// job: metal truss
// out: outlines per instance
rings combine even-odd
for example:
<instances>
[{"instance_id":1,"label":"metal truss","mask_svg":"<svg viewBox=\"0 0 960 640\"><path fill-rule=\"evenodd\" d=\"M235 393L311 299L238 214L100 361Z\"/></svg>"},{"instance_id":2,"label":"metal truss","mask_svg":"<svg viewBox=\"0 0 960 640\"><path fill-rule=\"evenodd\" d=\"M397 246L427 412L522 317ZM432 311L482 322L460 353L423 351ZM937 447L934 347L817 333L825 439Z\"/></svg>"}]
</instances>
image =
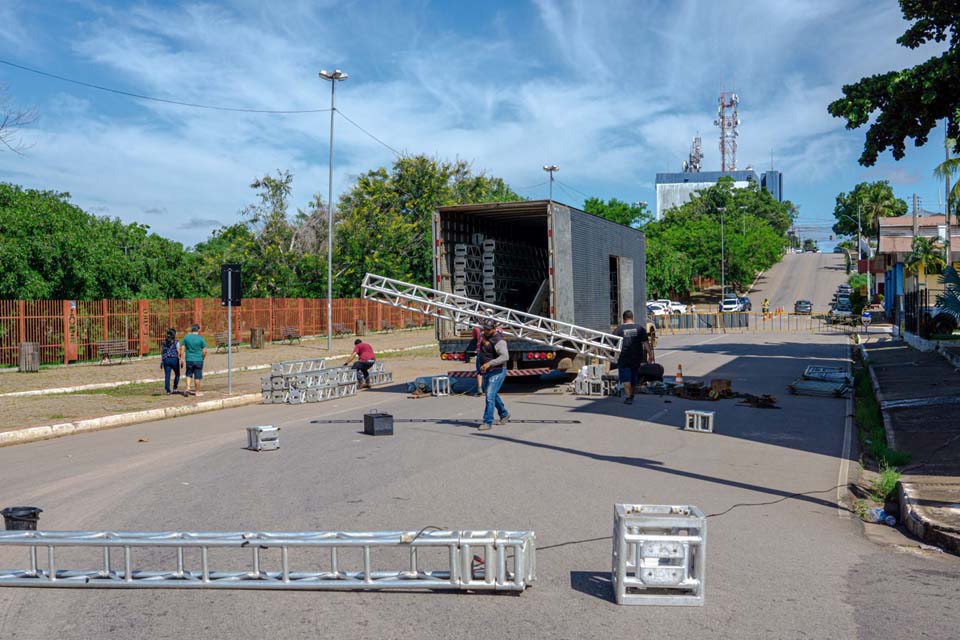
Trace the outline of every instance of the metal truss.
<instances>
[{"instance_id":1,"label":"metal truss","mask_svg":"<svg viewBox=\"0 0 960 640\"><path fill-rule=\"evenodd\" d=\"M620 352L622 339L615 335L519 311L445 292L368 273L362 282L362 294L364 298L456 323L478 326L487 318L496 321L505 334L519 338L605 360L616 360Z\"/></svg>"},{"instance_id":2,"label":"metal truss","mask_svg":"<svg viewBox=\"0 0 960 640\"><path fill-rule=\"evenodd\" d=\"M535 580L535 537L533 532L488 530L468 531L444 531L320 532L130 532L12 531L0 532L0 546L26 547L26 569L0 569L0 586L82 588L189 588L327 590L435 589L522 591ZM90 569L57 568L57 550L66 547L91 549ZM403 567L376 567L375 560L380 549L406 548L410 557ZM215 569L213 564L233 561L232 567L226 571ZM142 563L165 563L169 566L146 569ZM68 556L73 560L83 557L83 553L73 549ZM235 557L239 554L248 555L247 563ZM383 553L396 561L396 553ZM298 562L310 570L297 570Z\"/></svg>"}]
</instances>

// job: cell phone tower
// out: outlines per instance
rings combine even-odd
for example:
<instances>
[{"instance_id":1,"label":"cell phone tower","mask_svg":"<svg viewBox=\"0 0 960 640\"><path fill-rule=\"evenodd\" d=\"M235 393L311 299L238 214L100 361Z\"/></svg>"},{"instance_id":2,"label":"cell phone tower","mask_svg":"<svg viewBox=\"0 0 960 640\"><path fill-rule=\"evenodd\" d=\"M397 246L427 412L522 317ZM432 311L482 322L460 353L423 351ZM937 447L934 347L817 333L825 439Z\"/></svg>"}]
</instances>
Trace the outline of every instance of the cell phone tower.
<instances>
[{"instance_id":1,"label":"cell phone tower","mask_svg":"<svg viewBox=\"0 0 960 640\"><path fill-rule=\"evenodd\" d=\"M693 138L689 154L688 159L682 163L683 173L699 173L701 170L701 162L703 158L701 139L699 135Z\"/></svg>"},{"instance_id":2,"label":"cell phone tower","mask_svg":"<svg viewBox=\"0 0 960 640\"><path fill-rule=\"evenodd\" d=\"M739 97L736 93L721 91L718 101L718 116L714 124L720 128L720 142L719 147L721 155L721 171L736 171L736 157L738 130L740 122L738 113Z\"/></svg>"}]
</instances>

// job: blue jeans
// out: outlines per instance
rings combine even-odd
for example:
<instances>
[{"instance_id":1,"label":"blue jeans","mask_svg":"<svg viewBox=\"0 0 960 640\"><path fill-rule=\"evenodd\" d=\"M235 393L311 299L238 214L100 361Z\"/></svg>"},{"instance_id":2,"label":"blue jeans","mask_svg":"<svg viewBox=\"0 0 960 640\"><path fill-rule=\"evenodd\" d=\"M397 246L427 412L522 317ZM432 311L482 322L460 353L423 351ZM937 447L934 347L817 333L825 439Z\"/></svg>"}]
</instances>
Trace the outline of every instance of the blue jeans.
<instances>
[{"instance_id":1,"label":"blue jeans","mask_svg":"<svg viewBox=\"0 0 960 640\"><path fill-rule=\"evenodd\" d=\"M501 419L509 415L509 414L504 404L499 395L499 392L506 378L506 369L502 369L497 373L483 373L483 385L485 392L485 410L483 416L483 423L492 425L494 416L494 408Z\"/></svg>"},{"instance_id":2,"label":"blue jeans","mask_svg":"<svg viewBox=\"0 0 960 640\"><path fill-rule=\"evenodd\" d=\"M179 383L180 373L179 358L165 358L163 361L165 391L170 394L171 390L170 383L171 372L174 375L173 390L176 391Z\"/></svg>"}]
</instances>

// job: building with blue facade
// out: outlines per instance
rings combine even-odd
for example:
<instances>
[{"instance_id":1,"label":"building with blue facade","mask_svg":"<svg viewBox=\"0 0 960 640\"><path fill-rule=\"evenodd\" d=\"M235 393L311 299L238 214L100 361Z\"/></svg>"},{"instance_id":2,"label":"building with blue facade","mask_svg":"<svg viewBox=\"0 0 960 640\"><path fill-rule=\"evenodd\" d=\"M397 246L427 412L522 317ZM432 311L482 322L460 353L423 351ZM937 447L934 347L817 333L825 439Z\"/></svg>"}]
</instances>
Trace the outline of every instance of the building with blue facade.
<instances>
[{"instance_id":1,"label":"building with blue facade","mask_svg":"<svg viewBox=\"0 0 960 640\"><path fill-rule=\"evenodd\" d=\"M666 210L688 203L695 192L705 190L715 185L721 177L731 177L734 181L734 188L744 188L752 181L768 191L778 201L783 201L783 187L782 174L778 171L767 171L759 176L754 170L745 170L741 171L716 171L689 173L656 173L656 219L661 220Z\"/></svg>"}]
</instances>

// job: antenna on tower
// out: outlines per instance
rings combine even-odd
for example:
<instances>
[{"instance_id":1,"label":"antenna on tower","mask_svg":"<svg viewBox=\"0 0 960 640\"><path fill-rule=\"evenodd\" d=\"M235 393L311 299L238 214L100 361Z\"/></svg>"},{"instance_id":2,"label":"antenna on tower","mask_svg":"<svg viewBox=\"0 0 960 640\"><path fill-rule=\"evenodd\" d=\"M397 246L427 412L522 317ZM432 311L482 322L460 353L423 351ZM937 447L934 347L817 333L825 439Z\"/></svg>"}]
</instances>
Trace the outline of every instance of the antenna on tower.
<instances>
[{"instance_id":1,"label":"antenna on tower","mask_svg":"<svg viewBox=\"0 0 960 640\"><path fill-rule=\"evenodd\" d=\"M699 173L701 170L701 162L703 158L701 138L698 133L693 139L688 157L688 160L684 161L682 166L684 173Z\"/></svg>"},{"instance_id":2,"label":"antenna on tower","mask_svg":"<svg viewBox=\"0 0 960 640\"><path fill-rule=\"evenodd\" d=\"M733 92L721 91L718 101L718 116L714 124L720 128L720 138L719 147L721 154L721 171L736 171L736 157L738 130L740 122L738 114L739 96Z\"/></svg>"}]
</instances>

